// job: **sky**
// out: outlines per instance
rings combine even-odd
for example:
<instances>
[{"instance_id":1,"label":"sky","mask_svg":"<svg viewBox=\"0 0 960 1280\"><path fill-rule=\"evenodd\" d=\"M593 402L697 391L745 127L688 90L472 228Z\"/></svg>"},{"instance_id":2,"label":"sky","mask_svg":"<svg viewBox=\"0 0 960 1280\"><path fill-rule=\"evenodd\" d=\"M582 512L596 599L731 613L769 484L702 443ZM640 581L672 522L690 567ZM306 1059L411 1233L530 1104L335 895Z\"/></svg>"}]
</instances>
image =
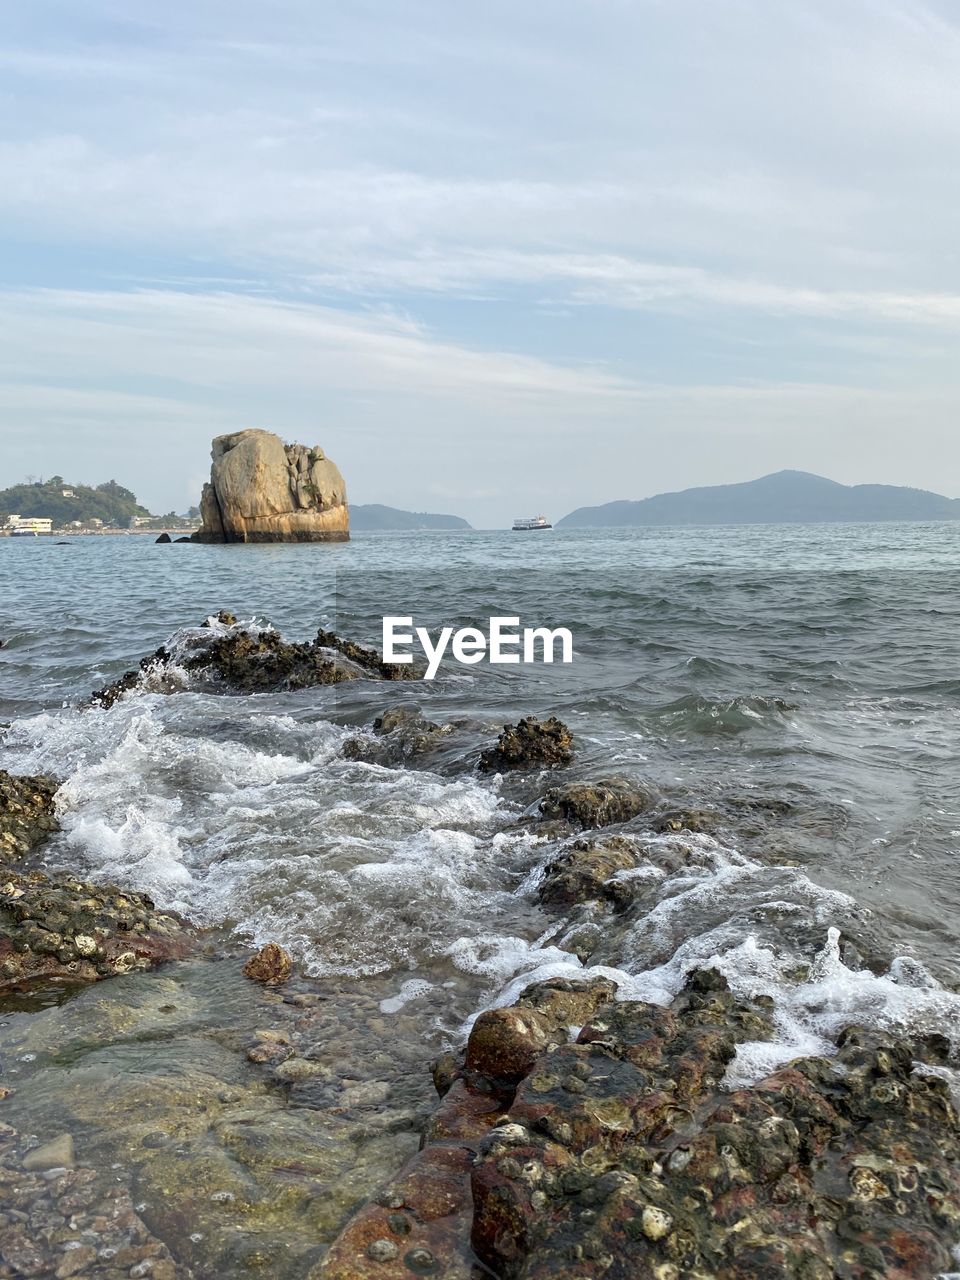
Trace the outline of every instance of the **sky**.
<instances>
[{"instance_id":1,"label":"sky","mask_svg":"<svg viewBox=\"0 0 960 1280\"><path fill-rule=\"evenodd\" d=\"M188 0L35 0L5 7L0 43L0 487L55 472L77 483L119 479L155 511L184 510L198 499L215 434L256 426L323 449L344 471L350 500L461 514L480 527L698 484L733 482L791 466L843 481L909 484L960 496L960 256L960 7L911 0L488 0L472 6L441 0Z\"/></svg>"}]
</instances>

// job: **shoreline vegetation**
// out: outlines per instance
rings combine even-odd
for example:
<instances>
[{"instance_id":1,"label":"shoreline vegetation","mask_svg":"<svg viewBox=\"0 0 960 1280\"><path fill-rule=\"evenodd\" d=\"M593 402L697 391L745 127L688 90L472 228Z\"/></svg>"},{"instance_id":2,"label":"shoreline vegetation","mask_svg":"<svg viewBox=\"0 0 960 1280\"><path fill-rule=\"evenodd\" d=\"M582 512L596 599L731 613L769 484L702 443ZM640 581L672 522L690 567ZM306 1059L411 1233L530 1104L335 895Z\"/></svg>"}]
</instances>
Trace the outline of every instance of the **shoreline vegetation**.
<instances>
[{"instance_id":1,"label":"shoreline vegetation","mask_svg":"<svg viewBox=\"0 0 960 1280\"><path fill-rule=\"evenodd\" d=\"M952 1269L960 1228L960 1124L945 1073L952 1049L943 1035L904 1036L849 1023L837 1033L832 1053L777 1061L750 1084L723 1079L740 1045L776 1046L778 1010L772 997L736 998L717 968L692 964L678 993L665 1005L624 997L613 976L548 977L476 1017L464 1043L430 1062L391 1051L391 1020L409 1016L401 1003L387 1016L375 982L311 979L275 944L253 951L219 929L194 926L139 894L38 868L36 859L58 827L56 779L0 774L0 991L8 1009L26 1009L0 1131L0 1182L16 1202L0 1208L2 1275L192 1278L231 1274L333 1280L469 1279L481 1267L500 1280L746 1278L912 1280ZM560 720L527 717L494 733L469 765L475 777L525 778L537 798L518 821L548 853L535 892L541 908L582 928L608 930L683 853L683 836L704 829L708 813L674 811L653 788L621 777L579 777L575 737ZM178 696L187 673L209 692L230 696L408 676L374 651L322 630L311 644L286 642L276 631L246 630L224 610L93 695L82 714L111 716L116 702L146 693ZM415 763L464 730L395 704L341 746L349 761ZM53 1075L57 1106L39 1123L25 1072ZM636 818L676 837L673 845L644 841L629 824ZM97 1066L111 1045L125 1068ZM833 929L833 950L849 944Z\"/></svg>"}]
</instances>

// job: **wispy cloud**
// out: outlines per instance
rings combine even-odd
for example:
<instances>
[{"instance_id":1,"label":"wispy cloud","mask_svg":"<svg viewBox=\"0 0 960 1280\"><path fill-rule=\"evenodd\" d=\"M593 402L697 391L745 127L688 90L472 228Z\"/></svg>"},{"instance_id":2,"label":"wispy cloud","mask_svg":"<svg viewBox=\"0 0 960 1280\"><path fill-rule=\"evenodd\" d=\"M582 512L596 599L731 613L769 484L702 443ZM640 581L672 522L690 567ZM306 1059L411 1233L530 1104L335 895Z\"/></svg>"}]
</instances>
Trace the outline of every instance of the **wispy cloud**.
<instances>
[{"instance_id":1,"label":"wispy cloud","mask_svg":"<svg viewBox=\"0 0 960 1280\"><path fill-rule=\"evenodd\" d=\"M321 439L370 495L414 503L416 493L496 490L506 470L561 495L589 489L592 500L786 464L842 473L859 449L888 473L960 489L960 452L944 435L960 392L949 350L960 318L960 258L954 249L960 173L952 162L960 136L960 24L949 0L809 0L794 6L759 1L561 0L550 9L503 0L465 7L429 0L320 8L309 0L250 3L55 0L10 8L0 55L8 107L0 134L0 254L10 287L0 298L0 421L6 465L19 467L29 451L76 448L126 458L132 479L174 485L180 453L201 460L212 431L248 420ZM161 432L170 461L144 467L140 442Z\"/></svg>"}]
</instances>

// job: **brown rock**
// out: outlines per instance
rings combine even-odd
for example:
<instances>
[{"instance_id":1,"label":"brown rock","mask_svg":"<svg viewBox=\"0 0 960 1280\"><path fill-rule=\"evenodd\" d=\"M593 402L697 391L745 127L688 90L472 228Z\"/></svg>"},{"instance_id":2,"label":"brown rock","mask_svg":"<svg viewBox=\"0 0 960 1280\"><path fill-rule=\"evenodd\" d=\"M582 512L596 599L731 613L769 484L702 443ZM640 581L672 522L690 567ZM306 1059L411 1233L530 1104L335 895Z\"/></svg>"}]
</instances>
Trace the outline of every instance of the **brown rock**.
<instances>
[{"instance_id":1,"label":"brown rock","mask_svg":"<svg viewBox=\"0 0 960 1280\"><path fill-rule=\"evenodd\" d=\"M515 1006L485 1011L476 1019L467 1043L465 1070L475 1072L506 1085L514 1085L527 1074L541 1053L550 1046L562 1042L566 1037L557 1020L534 1009Z\"/></svg>"},{"instance_id":2,"label":"brown rock","mask_svg":"<svg viewBox=\"0 0 960 1280\"><path fill-rule=\"evenodd\" d=\"M592 840L578 840L546 867L538 892L539 900L546 905L562 906L566 907L606 898L613 902L619 902L622 896L610 882L617 872L636 868L639 860L636 846L630 840L620 836L613 836L600 842Z\"/></svg>"},{"instance_id":3,"label":"brown rock","mask_svg":"<svg viewBox=\"0 0 960 1280\"><path fill-rule=\"evenodd\" d=\"M136 970L150 969L168 961L183 958L193 946L193 931L174 913L157 911L147 896L119 890L115 887L94 885L67 877L55 880L39 872L24 874L8 872L0 877L0 991L43 980L82 983Z\"/></svg>"},{"instance_id":4,"label":"brown rock","mask_svg":"<svg viewBox=\"0 0 960 1280\"><path fill-rule=\"evenodd\" d=\"M58 825L54 811L54 798L58 784L51 778L12 775L4 770L0 770L0 862L19 858L57 829Z\"/></svg>"},{"instance_id":5,"label":"brown rock","mask_svg":"<svg viewBox=\"0 0 960 1280\"><path fill-rule=\"evenodd\" d=\"M289 954L276 943L268 943L246 962L243 968L244 975L253 980L269 986L285 982L292 974L293 962Z\"/></svg>"},{"instance_id":6,"label":"brown rock","mask_svg":"<svg viewBox=\"0 0 960 1280\"><path fill-rule=\"evenodd\" d=\"M541 814L548 819L561 819L586 828L597 827L628 821L651 806L653 797L648 791L620 777L589 782L573 783L551 788L545 794L540 803Z\"/></svg>"},{"instance_id":7,"label":"brown rock","mask_svg":"<svg viewBox=\"0 0 960 1280\"><path fill-rule=\"evenodd\" d=\"M200 542L344 541L349 538L349 516L344 479L335 464L317 446L285 445L277 435L256 428L219 437L213 440L211 481L204 486L200 506L203 525L195 537Z\"/></svg>"},{"instance_id":8,"label":"brown rock","mask_svg":"<svg viewBox=\"0 0 960 1280\"><path fill-rule=\"evenodd\" d=\"M505 725L495 747L485 750L480 756L478 767L483 771L499 771L508 769L565 765L573 758L573 738L568 728L555 716L543 721L527 716L515 725Z\"/></svg>"}]
</instances>

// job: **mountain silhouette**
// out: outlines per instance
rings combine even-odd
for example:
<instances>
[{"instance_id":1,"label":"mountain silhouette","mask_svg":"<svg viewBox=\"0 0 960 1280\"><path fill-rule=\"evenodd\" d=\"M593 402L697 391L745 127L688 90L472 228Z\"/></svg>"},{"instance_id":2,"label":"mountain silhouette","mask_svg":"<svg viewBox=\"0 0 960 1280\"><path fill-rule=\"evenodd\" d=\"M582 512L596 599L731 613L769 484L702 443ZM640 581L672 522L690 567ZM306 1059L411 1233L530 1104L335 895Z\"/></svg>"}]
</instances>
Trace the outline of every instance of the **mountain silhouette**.
<instances>
[{"instance_id":1,"label":"mountain silhouette","mask_svg":"<svg viewBox=\"0 0 960 1280\"><path fill-rule=\"evenodd\" d=\"M811 473L794 470L784 470L748 482L686 489L678 492L664 493L637 501L620 500L598 506L578 508L560 520L557 527L591 527L773 523L916 521L954 520L960 517L960 501L924 490L899 486L871 484L848 486Z\"/></svg>"}]
</instances>

